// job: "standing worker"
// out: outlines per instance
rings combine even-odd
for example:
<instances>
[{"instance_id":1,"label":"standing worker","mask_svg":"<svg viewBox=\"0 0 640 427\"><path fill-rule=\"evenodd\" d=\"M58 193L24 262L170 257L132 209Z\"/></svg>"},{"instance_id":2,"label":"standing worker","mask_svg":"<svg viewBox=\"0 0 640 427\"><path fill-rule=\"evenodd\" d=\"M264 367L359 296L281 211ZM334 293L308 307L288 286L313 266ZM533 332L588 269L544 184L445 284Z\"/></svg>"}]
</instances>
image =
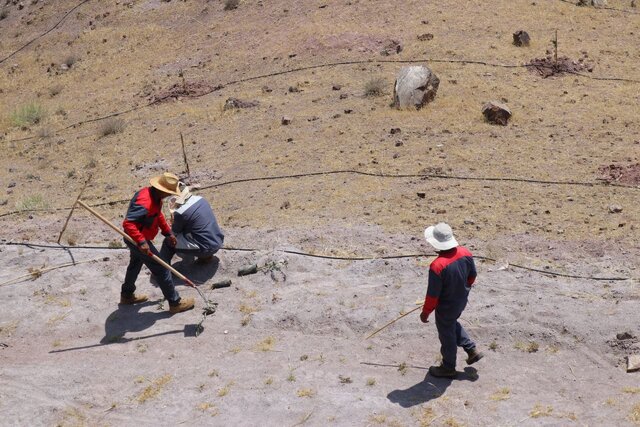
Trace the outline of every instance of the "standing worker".
<instances>
[{"instance_id":1,"label":"standing worker","mask_svg":"<svg viewBox=\"0 0 640 427\"><path fill-rule=\"evenodd\" d=\"M422 312L419 317L423 323L427 323L429 315L435 310L436 325L441 346L442 362L440 366L431 366L428 371L433 377L455 378L457 374L456 369L456 355L458 346L463 348L468 356L466 361L469 366L483 358L483 353L476 351L476 344L471 340L458 320L467 305L468 295L477 275L473 257L469 250L459 245L453 235L451 227L445 223L441 223L426 228L424 233L427 241L437 252L439 256L430 264L428 288Z\"/></svg>"},{"instance_id":2,"label":"standing worker","mask_svg":"<svg viewBox=\"0 0 640 427\"><path fill-rule=\"evenodd\" d=\"M135 282L144 263L158 280L165 299L169 302L169 309L171 313L178 313L192 309L194 305L194 298L181 299L173 283L171 272L152 259L152 254L160 256L152 241L160 229L172 245L176 245L176 240L162 213L162 199L172 195L179 195L178 188L178 177L170 173L163 174L150 179L151 186L142 189L135 193L129 205L123 225L124 231L136 242L137 246L124 239L130 250L130 260L122 287L120 304L128 305L141 303L148 300L147 295L135 295Z\"/></svg>"},{"instance_id":3,"label":"standing worker","mask_svg":"<svg viewBox=\"0 0 640 427\"><path fill-rule=\"evenodd\" d=\"M170 204L173 218L172 231L178 243L172 244L170 237L164 240L160 253L163 260L170 264L174 253L196 256L198 264L206 264L211 262L215 253L223 246L224 238L210 204L203 197L190 194L189 187L185 186L179 196Z\"/></svg>"}]
</instances>

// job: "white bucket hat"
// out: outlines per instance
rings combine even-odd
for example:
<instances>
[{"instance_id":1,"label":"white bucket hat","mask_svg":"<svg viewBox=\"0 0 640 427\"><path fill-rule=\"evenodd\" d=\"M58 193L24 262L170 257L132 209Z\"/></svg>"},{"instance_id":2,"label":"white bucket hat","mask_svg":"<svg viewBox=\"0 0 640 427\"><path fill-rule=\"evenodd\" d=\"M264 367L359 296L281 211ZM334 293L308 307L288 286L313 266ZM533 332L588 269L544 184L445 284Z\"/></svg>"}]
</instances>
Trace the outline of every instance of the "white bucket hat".
<instances>
[{"instance_id":1,"label":"white bucket hat","mask_svg":"<svg viewBox=\"0 0 640 427\"><path fill-rule=\"evenodd\" d=\"M425 238L428 243L438 251L445 251L457 247L458 243L454 237L451 227L445 223L438 223L437 225L426 228L424 232Z\"/></svg>"}]
</instances>

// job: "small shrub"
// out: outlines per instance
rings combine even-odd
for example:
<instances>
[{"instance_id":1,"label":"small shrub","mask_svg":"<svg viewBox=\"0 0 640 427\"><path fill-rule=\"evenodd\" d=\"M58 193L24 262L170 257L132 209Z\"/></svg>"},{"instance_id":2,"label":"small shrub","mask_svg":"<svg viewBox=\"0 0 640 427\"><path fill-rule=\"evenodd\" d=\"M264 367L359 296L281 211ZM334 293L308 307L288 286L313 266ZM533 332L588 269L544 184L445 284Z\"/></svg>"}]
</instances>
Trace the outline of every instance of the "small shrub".
<instances>
[{"instance_id":1,"label":"small shrub","mask_svg":"<svg viewBox=\"0 0 640 427\"><path fill-rule=\"evenodd\" d=\"M224 10L226 11L233 10L237 9L239 5L240 1L238 0L225 0Z\"/></svg>"},{"instance_id":2,"label":"small shrub","mask_svg":"<svg viewBox=\"0 0 640 427\"><path fill-rule=\"evenodd\" d=\"M16 126L20 127L24 127L37 124L41 122L46 116L46 111L39 103L32 102L21 107L17 109L12 113L11 118L12 123Z\"/></svg>"},{"instance_id":3,"label":"small shrub","mask_svg":"<svg viewBox=\"0 0 640 427\"><path fill-rule=\"evenodd\" d=\"M370 97L378 97L384 95L384 91L386 84L385 80L382 78L376 78L370 80L365 84L364 89L365 96Z\"/></svg>"},{"instance_id":4,"label":"small shrub","mask_svg":"<svg viewBox=\"0 0 640 427\"><path fill-rule=\"evenodd\" d=\"M106 120L101 126L99 130L99 136L104 137L120 133L124 131L126 124L124 120L119 118L114 117Z\"/></svg>"},{"instance_id":5,"label":"small shrub","mask_svg":"<svg viewBox=\"0 0 640 427\"><path fill-rule=\"evenodd\" d=\"M47 209L49 206L48 202L39 194L35 194L22 199L16 206L18 210L28 210Z\"/></svg>"}]
</instances>

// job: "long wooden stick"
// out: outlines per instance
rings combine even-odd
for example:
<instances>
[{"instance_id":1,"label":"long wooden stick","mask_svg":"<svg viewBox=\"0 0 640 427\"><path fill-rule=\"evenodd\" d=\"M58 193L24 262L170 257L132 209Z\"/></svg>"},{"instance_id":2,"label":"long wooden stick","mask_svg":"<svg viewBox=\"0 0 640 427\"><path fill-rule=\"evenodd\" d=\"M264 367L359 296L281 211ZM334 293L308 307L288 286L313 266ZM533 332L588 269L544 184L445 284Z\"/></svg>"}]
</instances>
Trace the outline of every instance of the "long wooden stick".
<instances>
[{"instance_id":1,"label":"long wooden stick","mask_svg":"<svg viewBox=\"0 0 640 427\"><path fill-rule=\"evenodd\" d=\"M385 325L369 335L365 339L365 340L370 338L372 337L394 323L406 316L422 308L422 306L418 306L406 313L398 317Z\"/></svg>"},{"instance_id":2,"label":"long wooden stick","mask_svg":"<svg viewBox=\"0 0 640 427\"><path fill-rule=\"evenodd\" d=\"M63 227L57 240L57 243L60 244L61 239L66 229L70 219L73 213L77 203L80 199L83 193L92 177L92 174L90 173L87 180L85 182L79 194L71 208L71 210L67 217Z\"/></svg>"},{"instance_id":3,"label":"long wooden stick","mask_svg":"<svg viewBox=\"0 0 640 427\"><path fill-rule=\"evenodd\" d=\"M31 273L12 279L6 282L0 284L0 286L15 284L30 278L34 280L44 273L58 269L87 263L91 263L99 261L104 259L106 257L102 257L95 259L76 262L71 262L58 265L41 269L35 270Z\"/></svg>"},{"instance_id":4,"label":"long wooden stick","mask_svg":"<svg viewBox=\"0 0 640 427\"><path fill-rule=\"evenodd\" d=\"M189 184L193 184L191 182L191 178L189 166L185 147L183 135L184 134L180 133L181 143L182 147L183 157L185 163L187 175L189 180Z\"/></svg>"}]
</instances>

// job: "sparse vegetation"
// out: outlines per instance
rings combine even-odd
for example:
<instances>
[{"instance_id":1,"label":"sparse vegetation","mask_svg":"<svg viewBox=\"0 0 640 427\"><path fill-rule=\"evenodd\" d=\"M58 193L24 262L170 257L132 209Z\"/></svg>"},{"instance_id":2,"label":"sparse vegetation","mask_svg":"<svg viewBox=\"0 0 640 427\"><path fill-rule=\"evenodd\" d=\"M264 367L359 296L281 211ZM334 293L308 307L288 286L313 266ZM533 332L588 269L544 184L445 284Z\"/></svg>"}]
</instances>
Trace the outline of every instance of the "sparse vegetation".
<instances>
[{"instance_id":1,"label":"sparse vegetation","mask_svg":"<svg viewBox=\"0 0 640 427\"><path fill-rule=\"evenodd\" d=\"M366 383L367 386L374 386L376 384L376 380L373 378L367 378Z\"/></svg>"},{"instance_id":2,"label":"sparse vegetation","mask_svg":"<svg viewBox=\"0 0 640 427\"><path fill-rule=\"evenodd\" d=\"M270 336L269 336L259 343L257 344L256 348L258 351L267 352L272 350L275 343L276 342L274 337Z\"/></svg>"},{"instance_id":3,"label":"sparse vegetation","mask_svg":"<svg viewBox=\"0 0 640 427\"><path fill-rule=\"evenodd\" d=\"M301 397L305 397L309 398L314 396L315 395L315 391L313 389L307 388L302 388L304 389L299 389L297 392L297 396L303 398Z\"/></svg>"},{"instance_id":4,"label":"sparse vegetation","mask_svg":"<svg viewBox=\"0 0 640 427\"><path fill-rule=\"evenodd\" d=\"M269 385L273 384L273 379L272 377L268 377L264 382L265 385Z\"/></svg>"},{"instance_id":5,"label":"sparse vegetation","mask_svg":"<svg viewBox=\"0 0 640 427\"><path fill-rule=\"evenodd\" d=\"M490 350L495 351L497 350L498 346L497 342L495 340L491 342L488 347Z\"/></svg>"},{"instance_id":6,"label":"sparse vegetation","mask_svg":"<svg viewBox=\"0 0 640 427\"><path fill-rule=\"evenodd\" d=\"M225 386L218 390L218 394L217 392L218 397L222 397L226 396L229 393L231 386L235 384L235 382L231 381L225 385Z\"/></svg>"},{"instance_id":7,"label":"sparse vegetation","mask_svg":"<svg viewBox=\"0 0 640 427\"><path fill-rule=\"evenodd\" d=\"M159 394L166 385L172 379L171 375L165 375L156 379L153 383L148 386L140 393L136 399L141 404L158 396Z\"/></svg>"},{"instance_id":8,"label":"sparse vegetation","mask_svg":"<svg viewBox=\"0 0 640 427\"><path fill-rule=\"evenodd\" d=\"M344 375L340 375L338 376L340 383L345 384L350 384L353 382L351 378L350 377L342 376Z\"/></svg>"},{"instance_id":9,"label":"sparse vegetation","mask_svg":"<svg viewBox=\"0 0 640 427\"><path fill-rule=\"evenodd\" d=\"M401 374L402 375L406 375L406 374L408 370L408 366L406 362L399 363L398 370Z\"/></svg>"},{"instance_id":10,"label":"sparse vegetation","mask_svg":"<svg viewBox=\"0 0 640 427\"><path fill-rule=\"evenodd\" d=\"M126 122L120 118L114 117L109 119L108 119L103 122L99 129L99 136L104 137L117 134L123 132L126 127Z\"/></svg>"},{"instance_id":11,"label":"sparse vegetation","mask_svg":"<svg viewBox=\"0 0 640 427\"><path fill-rule=\"evenodd\" d=\"M108 247L111 248L121 248L123 247L123 243L119 240L113 240L109 242Z\"/></svg>"},{"instance_id":12,"label":"sparse vegetation","mask_svg":"<svg viewBox=\"0 0 640 427\"><path fill-rule=\"evenodd\" d=\"M536 341L531 341L527 343L521 342L516 342L514 346L514 348L515 348L524 352L533 353L537 352L539 349L539 345Z\"/></svg>"},{"instance_id":13,"label":"sparse vegetation","mask_svg":"<svg viewBox=\"0 0 640 427\"><path fill-rule=\"evenodd\" d=\"M547 417L552 416L553 408L552 406L544 406L540 404L536 404L529 414L530 417L533 418Z\"/></svg>"},{"instance_id":14,"label":"sparse vegetation","mask_svg":"<svg viewBox=\"0 0 640 427\"><path fill-rule=\"evenodd\" d=\"M433 422L437 417L434 411L431 407L422 407L412 412L412 415L417 419L419 427L430 427Z\"/></svg>"},{"instance_id":15,"label":"sparse vegetation","mask_svg":"<svg viewBox=\"0 0 640 427\"><path fill-rule=\"evenodd\" d=\"M448 417L450 418L445 419L443 423L445 426L454 427L461 427L464 425L460 423L452 417Z\"/></svg>"},{"instance_id":16,"label":"sparse vegetation","mask_svg":"<svg viewBox=\"0 0 640 427\"><path fill-rule=\"evenodd\" d=\"M383 78L375 78L366 82L364 88L364 92L365 96L370 97L378 97L384 95L385 92L386 82Z\"/></svg>"},{"instance_id":17,"label":"sparse vegetation","mask_svg":"<svg viewBox=\"0 0 640 427\"><path fill-rule=\"evenodd\" d=\"M637 403L633 406L629 417L632 422L637 425L640 425L640 402L638 403Z\"/></svg>"},{"instance_id":18,"label":"sparse vegetation","mask_svg":"<svg viewBox=\"0 0 640 427\"><path fill-rule=\"evenodd\" d=\"M296 378L293 372L294 371L290 371L290 372L287 378L287 381L291 382L295 382L296 380Z\"/></svg>"},{"instance_id":19,"label":"sparse vegetation","mask_svg":"<svg viewBox=\"0 0 640 427\"><path fill-rule=\"evenodd\" d=\"M49 208L49 204L43 197L41 194L32 194L34 195L28 196L20 201L16 206L17 209L26 211L47 209Z\"/></svg>"},{"instance_id":20,"label":"sparse vegetation","mask_svg":"<svg viewBox=\"0 0 640 427\"><path fill-rule=\"evenodd\" d=\"M511 397L510 393L510 389L506 387L504 387L499 390L490 396L490 399L496 401L500 401L507 400Z\"/></svg>"},{"instance_id":21,"label":"sparse vegetation","mask_svg":"<svg viewBox=\"0 0 640 427\"><path fill-rule=\"evenodd\" d=\"M17 109L13 112L11 116L11 120L13 125L19 127L26 127L34 125L41 123L46 116L46 110L40 104L35 102L31 102Z\"/></svg>"},{"instance_id":22,"label":"sparse vegetation","mask_svg":"<svg viewBox=\"0 0 640 427\"><path fill-rule=\"evenodd\" d=\"M623 391L623 393L633 394L637 394L640 393L640 387L624 387L622 391Z\"/></svg>"}]
</instances>

